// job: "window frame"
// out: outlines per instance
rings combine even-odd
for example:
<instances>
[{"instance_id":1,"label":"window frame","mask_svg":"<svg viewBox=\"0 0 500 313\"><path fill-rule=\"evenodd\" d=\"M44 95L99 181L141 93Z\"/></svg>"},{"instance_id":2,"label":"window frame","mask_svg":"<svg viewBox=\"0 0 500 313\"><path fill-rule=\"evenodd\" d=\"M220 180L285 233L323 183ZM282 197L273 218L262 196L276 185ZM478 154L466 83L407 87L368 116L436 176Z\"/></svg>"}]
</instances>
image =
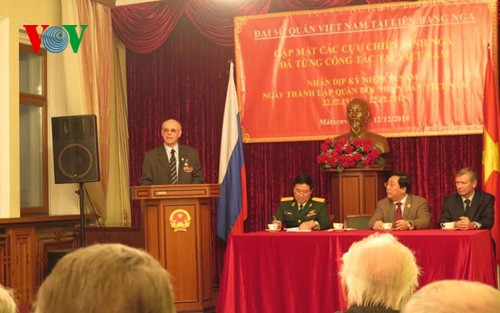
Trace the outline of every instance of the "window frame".
<instances>
[{"instance_id":1,"label":"window frame","mask_svg":"<svg viewBox=\"0 0 500 313\"><path fill-rule=\"evenodd\" d=\"M23 92L19 91L19 107L22 105L30 105L42 108L41 109L41 168L42 172L41 187L41 206L27 207L21 206L20 211L21 216L36 215L48 215L48 141L47 136L48 132L47 127L48 102L47 97L47 51L41 47L37 54L34 53L31 45L20 43L19 46L19 54L23 52L35 55L41 56L42 60L41 72L41 79L42 91L40 95Z\"/></svg>"}]
</instances>

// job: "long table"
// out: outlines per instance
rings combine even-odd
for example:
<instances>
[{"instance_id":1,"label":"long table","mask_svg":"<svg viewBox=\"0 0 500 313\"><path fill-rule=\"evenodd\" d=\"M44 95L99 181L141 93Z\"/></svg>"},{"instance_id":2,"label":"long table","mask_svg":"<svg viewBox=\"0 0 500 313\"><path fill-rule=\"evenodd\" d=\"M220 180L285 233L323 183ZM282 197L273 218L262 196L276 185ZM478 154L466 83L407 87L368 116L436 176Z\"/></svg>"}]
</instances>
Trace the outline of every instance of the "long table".
<instances>
[{"instance_id":1,"label":"long table","mask_svg":"<svg viewBox=\"0 0 500 313\"><path fill-rule=\"evenodd\" d=\"M307 233L277 232L257 232L231 236L228 241L217 309L218 313L268 313L283 312L292 313L315 312L333 312L346 309L338 273L340 269L342 255L353 243L375 232L371 231L353 230L355 231L316 231ZM496 269L490 231L486 230L468 231L449 231L437 230L396 231L390 232L414 252L418 263L422 270L419 280L420 287L436 280L451 279L462 279L482 282L496 287Z\"/></svg>"}]
</instances>

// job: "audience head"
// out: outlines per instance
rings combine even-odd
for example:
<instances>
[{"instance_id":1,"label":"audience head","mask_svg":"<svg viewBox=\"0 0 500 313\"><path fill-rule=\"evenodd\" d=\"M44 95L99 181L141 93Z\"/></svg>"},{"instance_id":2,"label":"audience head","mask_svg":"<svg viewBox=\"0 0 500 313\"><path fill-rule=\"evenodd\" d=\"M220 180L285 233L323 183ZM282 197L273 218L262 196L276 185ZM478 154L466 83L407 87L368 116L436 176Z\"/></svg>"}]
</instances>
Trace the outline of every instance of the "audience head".
<instances>
[{"instance_id":1,"label":"audience head","mask_svg":"<svg viewBox=\"0 0 500 313\"><path fill-rule=\"evenodd\" d=\"M66 255L58 262L51 273L42 284L38 292L35 307L35 313L142 313L168 313L175 312L169 274L154 258L144 251L119 244L98 244L76 250Z\"/></svg>"},{"instance_id":2,"label":"audience head","mask_svg":"<svg viewBox=\"0 0 500 313\"><path fill-rule=\"evenodd\" d=\"M294 184L293 182L294 187L293 192L294 190L294 197L297 202L301 204L306 203L310 198L312 193L313 187L313 183L312 179L309 175L305 173L300 173L294 180Z\"/></svg>"},{"instance_id":3,"label":"audience head","mask_svg":"<svg viewBox=\"0 0 500 313\"><path fill-rule=\"evenodd\" d=\"M176 143L177 144L182 133L182 128L181 123L174 119L169 119L167 120L166 120L162 123L161 134L164 141L164 144L170 147L175 147Z\"/></svg>"},{"instance_id":4,"label":"audience head","mask_svg":"<svg viewBox=\"0 0 500 313\"><path fill-rule=\"evenodd\" d=\"M418 276L420 271L416 263L415 257L411 250L402 244L392 234L381 234L377 233L353 244L350 248L342 257L343 264L340 273L344 292L347 297L347 306L380 306L399 311L413 293L418 284Z\"/></svg>"},{"instance_id":5,"label":"audience head","mask_svg":"<svg viewBox=\"0 0 500 313\"><path fill-rule=\"evenodd\" d=\"M4 286L0 285L0 313L16 313L17 311L17 307L15 301L14 302L12 291L5 288Z\"/></svg>"},{"instance_id":6,"label":"audience head","mask_svg":"<svg viewBox=\"0 0 500 313\"><path fill-rule=\"evenodd\" d=\"M443 280L426 285L414 294L403 308L402 313L453 313L457 312L478 313L496 313L500 312L500 291L488 285L477 282L458 280Z\"/></svg>"},{"instance_id":7,"label":"audience head","mask_svg":"<svg viewBox=\"0 0 500 313\"><path fill-rule=\"evenodd\" d=\"M346 109L347 118L352 130L355 134L359 134L365 127L369 120L370 114L368 104L365 100L358 98L354 98L347 104Z\"/></svg>"},{"instance_id":8,"label":"audience head","mask_svg":"<svg viewBox=\"0 0 500 313\"><path fill-rule=\"evenodd\" d=\"M469 167L465 167L457 171L455 175L455 181L457 193L462 196L468 198L472 195L477 184L477 175L473 168Z\"/></svg>"},{"instance_id":9,"label":"audience head","mask_svg":"<svg viewBox=\"0 0 500 313\"><path fill-rule=\"evenodd\" d=\"M386 187L387 197L391 200L395 201L399 201L403 199L407 194L411 193L412 181L410 177L406 173L400 172L393 172L391 176L385 185Z\"/></svg>"}]
</instances>

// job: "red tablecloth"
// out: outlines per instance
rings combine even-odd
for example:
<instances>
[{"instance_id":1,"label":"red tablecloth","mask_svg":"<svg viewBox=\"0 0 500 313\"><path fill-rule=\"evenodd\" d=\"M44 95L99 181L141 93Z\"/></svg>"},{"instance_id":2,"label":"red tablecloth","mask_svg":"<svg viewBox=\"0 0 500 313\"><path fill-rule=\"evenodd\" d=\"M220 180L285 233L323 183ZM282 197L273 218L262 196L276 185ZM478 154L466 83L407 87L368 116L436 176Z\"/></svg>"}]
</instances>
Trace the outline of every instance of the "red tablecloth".
<instances>
[{"instance_id":1,"label":"red tablecloth","mask_svg":"<svg viewBox=\"0 0 500 313\"><path fill-rule=\"evenodd\" d=\"M319 312L332 313L338 310L345 310L345 303L341 290L339 273L342 254L348 250L352 243L374 233L374 231L353 231L330 232L320 231L305 233L278 232L272 233L260 232L231 236L228 241L217 309L218 313L268 313L285 312L290 313ZM496 269L494 262L490 231L486 230L470 231L418 230L417 231L391 232L404 244L414 251L422 273L419 280L420 286L442 279L463 279L483 282L496 287Z\"/></svg>"}]
</instances>

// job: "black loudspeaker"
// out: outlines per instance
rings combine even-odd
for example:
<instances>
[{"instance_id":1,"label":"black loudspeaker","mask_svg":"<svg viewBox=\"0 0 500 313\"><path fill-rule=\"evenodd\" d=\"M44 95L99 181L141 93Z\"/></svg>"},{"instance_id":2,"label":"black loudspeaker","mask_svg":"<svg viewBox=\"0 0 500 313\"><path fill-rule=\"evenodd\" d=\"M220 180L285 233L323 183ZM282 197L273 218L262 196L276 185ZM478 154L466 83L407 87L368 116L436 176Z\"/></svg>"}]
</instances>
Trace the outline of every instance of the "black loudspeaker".
<instances>
[{"instance_id":1,"label":"black loudspeaker","mask_svg":"<svg viewBox=\"0 0 500 313\"><path fill-rule=\"evenodd\" d=\"M68 183L94 182L100 180L96 115L79 115L76 116L52 117L52 131L54 162L55 184Z\"/></svg>"}]
</instances>

